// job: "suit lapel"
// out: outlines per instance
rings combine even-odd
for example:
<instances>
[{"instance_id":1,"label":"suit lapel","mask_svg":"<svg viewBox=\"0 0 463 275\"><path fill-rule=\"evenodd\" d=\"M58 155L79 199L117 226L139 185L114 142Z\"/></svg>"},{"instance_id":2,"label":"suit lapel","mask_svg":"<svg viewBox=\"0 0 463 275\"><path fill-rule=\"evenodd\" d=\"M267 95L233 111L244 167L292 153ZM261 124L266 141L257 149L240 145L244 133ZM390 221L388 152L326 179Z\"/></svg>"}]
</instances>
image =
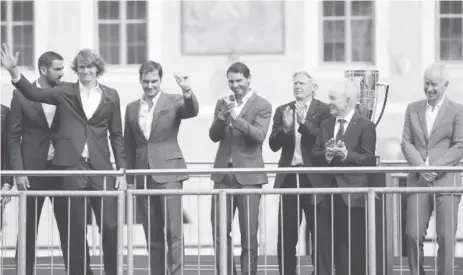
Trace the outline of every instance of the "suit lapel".
<instances>
[{"instance_id":1,"label":"suit lapel","mask_svg":"<svg viewBox=\"0 0 463 275\"><path fill-rule=\"evenodd\" d=\"M146 138L143 132L140 127L139 123L139 119L138 117L140 110L140 103L141 105L140 101L138 104L134 104L133 108L130 109L126 111L128 111L130 115L129 118L133 126L132 129L137 132L136 135L137 136L141 136L143 140L146 140Z\"/></svg>"},{"instance_id":2,"label":"suit lapel","mask_svg":"<svg viewBox=\"0 0 463 275\"><path fill-rule=\"evenodd\" d=\"M74 103L76 107L76 111L86 120L90 119L86 117L83 107L82 102L80 91L79 83L78 81L73 85L75 96Z\"/></svg>"},{"instance_id":3,"label":"suit lapel","mask_svg":"<svg viewBox=\"0 0 463 275\"><path fill-rule=\"evenodd\" d=\"M436 128L445 116L445 115L447 111L448 103L448 99L447 101L446 97L442 103L441 107L439 108L438 113L434 122L432 128L430 135L431 137L434 132Z\"/></svg>"},{"instance_id":4,"label":"suit lapel","mask_svg":"<svg viewBox=\"0 0 463 275\"><path fill-rule=\"evenodd\" d=\"M48 127L48 123L46 117L46 116L43 109L42 103L38 102L33 102L33 106L37 109L40 119L44 125ZM34 86L37 86L37 81L35 81L31 84Z\"/></svg>"},{"instance_id":5,"label":"suit lapel","mask_svg":"<svg viewBox=\"0 0 463 275\"><path fill-rule=\"evenodd\" d=\"M344 133L344 139L348 138L349 136L350 130L351 132L353 128L355 129L358 118L359 120L360 115L356 112L354 112L354 114L351 119L351 120L347 126L347 127Z\"/></svg>"},{"instance_id":6,"label":"suit lapel","mask_svg":"<svg viewBox=\"0 0 463 275\"><path fill-rule=\"evenodd\" d=\"M249 109L253 104L253 103L257 96L255 92L253 92L252 96L249 98L243 107L240 113L240 114L237 115L240 116L240 117L244 115Z\"/></svg>"},{"instance_id":7,"label":"suit lapel","mask_svg":"<svg viewBox=\"0 0 463 275\"><path fill-rule=\"evenodd\" d=\"M154 109L152 122L150 135L149 137L151 138L153 134L159 118L160 111L161 111L163 107L165 102L166 96L163 92L159 92L162 94L160 94L155 106L153 107L156 109Z\"/></svg>"},{"instance_id":8,"label":"suit lapel","mask_svg":"<svg viewBox=\"0 0 463 275\"><path fill-rule=\"evenodd\" d=\"M327 129L326 129L328 136L327 135L327 140L325 140L325 142L332 138L334 138L334 131L336 120L336 118L334 117L330 117L327 122L326 125L327 125Z\"/></svg>"},{"instance_id":9,"label":"suit lapel","mask_svg":"<svg viewBox=\"0 0 463 275\"><path fill-rule=\"evenodd\" d=\"M424 102L419 106L418 115L420 121L424 134L426 140L428 140L429 139L428 134L427 124L426 117L426 101L422 101Z\"/></svg>"},{"instance_id":10,"label":"suit lapel","mask_svg":"<svg viewBox=\"0 0 463 275\"><path fill-rule=\"evenodd\" d=\"M318 100L317 100L314 98L313 98L309 107L306 114L306 118L309 118L314 114L318 104Z\"/></svg>"},{"instance_id":11,"label":"suit lapel","mask_svg":"<svg viewBox=\"0 0 463 275\"><path fill-rule=\"evenodd\" d=\"M104 106L109 100L108 92L106 87L102 85L99 85L101 92L101 98L97 108L93 114L91 115L93 116L87 119L89 120L95 116L97 114L102 111L102 109ZM80 96L80 93L79 94Z\"/></svg>"}]
</instances>

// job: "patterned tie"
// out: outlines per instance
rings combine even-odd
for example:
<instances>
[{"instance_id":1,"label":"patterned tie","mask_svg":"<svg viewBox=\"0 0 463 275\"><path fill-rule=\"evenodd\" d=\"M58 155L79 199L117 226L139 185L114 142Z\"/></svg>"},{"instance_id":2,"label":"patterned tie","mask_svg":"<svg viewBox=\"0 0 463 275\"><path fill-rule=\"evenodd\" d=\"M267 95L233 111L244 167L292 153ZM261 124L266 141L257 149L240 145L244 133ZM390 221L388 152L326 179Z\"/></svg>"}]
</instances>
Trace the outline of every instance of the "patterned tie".
<instances>
[{"instance_id":1,"label":"patterned tie","mask_svg":"<svg viewBox=\"0 0 463 275\"><path fill-rule=\"evenodd\" d=\"M344 137L344 125L347 121L344 119L338 119L338 121L340 125L339 129L336 135L336 142L340 140L342 141Z\"/></svg>"}]
</instances>

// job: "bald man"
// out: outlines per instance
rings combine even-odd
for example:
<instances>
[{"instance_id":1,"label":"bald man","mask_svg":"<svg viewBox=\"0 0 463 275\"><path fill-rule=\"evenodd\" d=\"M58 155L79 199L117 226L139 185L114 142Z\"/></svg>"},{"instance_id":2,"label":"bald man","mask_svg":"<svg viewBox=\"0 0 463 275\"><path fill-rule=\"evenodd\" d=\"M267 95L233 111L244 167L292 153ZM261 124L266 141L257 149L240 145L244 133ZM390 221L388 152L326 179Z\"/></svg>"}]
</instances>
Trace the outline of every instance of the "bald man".
<instances>
[{"instance_id":1,"label":"bald man","mask_svg":"<svg viewBox=\"0 0 463 275\"><path fill-rule=\"evenodd\" d=\"M449 79L445 66L434 64L426 69L424 76L424 91L426 99L410 103L406 110L401 146L403 154L410 166L456 166L463 157L463 106L446 98L445 93L449 83ZM437 258L439 275L454 274L455 237L458 221L458 208L461 198L461 194L410 194L407 199L406 230L407 250L409 265L412 274L424 274L423 263L423 243L431 214L436 210L436 229L438 249ZM429 186L446 187L461 186L460 174L428 172L430 173L409 173L407 180L407 186L414 187L425 187Z\"/></svg>"},{"instance_id":2,"label":"bald man","mask_svg":"<svg viewBox=\"0 0 463 275\"><path fill-rule=\"evenodd\" d=\"M329 90L329 103L330 111L333 116L325 120L320 126L320 131L313 151L318 160L324 166L340 167L361 166L375 166L376 129L372 122L355 111L355 107L359 99L359 87L352 81L346 80L337 84ZM366 199L364 194L343 194L333 196L333 202L323 207L334 207L333 212L334 216L332 220L334 232L334 265L336 269L336 274L353 274L358 275L367 274L366 249L366 215L365 203ZM367 174L348 174L326 174L322 176L321 180L332 187L369 187ZM328 243L324 245L332 245Z\"/></svg>"}]
</instances>

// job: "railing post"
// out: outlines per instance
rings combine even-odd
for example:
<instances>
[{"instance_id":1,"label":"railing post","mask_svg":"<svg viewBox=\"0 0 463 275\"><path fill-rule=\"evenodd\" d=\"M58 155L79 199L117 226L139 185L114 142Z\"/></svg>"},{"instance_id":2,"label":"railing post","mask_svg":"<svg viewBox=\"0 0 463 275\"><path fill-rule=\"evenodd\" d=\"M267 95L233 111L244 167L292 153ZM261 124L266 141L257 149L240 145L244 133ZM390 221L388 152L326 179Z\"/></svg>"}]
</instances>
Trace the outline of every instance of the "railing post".
<instances>
[{"instance_id":1,"label":"railing post","mask_svg":"<svg viewBox=\"0 0 463 275\"><path fill-rule=\"evenodd\" d=\"M227 274L227 205L226 201L227 197L227 193L223 190L220 190L219 195L219 206L220 206L218 210L220 219L219 233L220 255L220 274L224 275Z\"/></svg>"},{"instance_id":2,"label":"railing post","mask_svg":"<svg viewBox=\"0 0 463 275\"><path fill-rule=\"evenodd\" d=\"M19 206L18 229L18 264L17 275L26 275L26 244L27 224L26 226L27 220L27 192L22 191L19 196Z\"/></svg>"},{"instance_id":3,"label":"railing post","mask_svg":"<svg viewBox=\"0 0 463 275\"><path fill-rule=\"evenodd\" d=\"M128 189L127 196L127 232L126 237L127 235L127 253L128 275L133 275L134 264L133 261L133 227L134 219L133 215L134 211L134 203L133 194Z\"/></svg>"},{"instance_id":4,"label":"railing post","mask_svg":"<svg viewBox=\"0 0 463 275\"><path fill-rule=\"evenodd\" d=\"M117 246L118 258L117 275L123 275L124 264L123 245L124 247L123 241L124 243L124 216L125 218L124 211L124 206L125 192L121 191L118 195L117 197L118 201L118 205L117 208L118 212L117 225L118 225L117 232Z\"/></svg>"},{"instance_id":5,"label":"railing post","mask_svg":"<svg viewBox=\"0 0 463 275\"><path fill-rule=\"evenodd\" d=\"M376 267L376 215L375 211L376 192L372 189L368 189L368 207L367 209L368 213L368 217L367 221L368 225L368 273L370 275L376 275L377 272Z\"/></svg>"}]
</instances>

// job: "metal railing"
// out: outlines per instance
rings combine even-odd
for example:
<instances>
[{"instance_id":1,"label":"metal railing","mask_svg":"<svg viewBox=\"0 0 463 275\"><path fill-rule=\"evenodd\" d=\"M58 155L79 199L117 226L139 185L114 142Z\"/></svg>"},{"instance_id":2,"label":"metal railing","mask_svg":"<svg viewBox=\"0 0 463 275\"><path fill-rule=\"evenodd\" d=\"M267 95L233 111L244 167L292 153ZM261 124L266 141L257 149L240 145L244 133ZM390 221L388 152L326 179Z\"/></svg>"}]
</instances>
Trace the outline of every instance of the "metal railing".
<instances>
[{"instance_id":1,"label":"metal railing","mask_svg":"<svg viewBox=\"0 0 463 275\"><path fill-rule=\"evenodd\" d=\"M226 233L225 229L226 203L226 196L234 194L259 194L263 195L300 194L364 194L367 198L366 208L367 212L368 240L368 274L377 274L376 250L375 219L376 221L375 200L378 195L410 193L463 193L463 187L392 187L393 174L402 173L435 172L444 172L463 173L463 167L438 167L380 166L378 167L326 167L284 168L270 169L266 168L200 169L129 170L125 171L125 175L177 175L186 174L190 176L195 176L217 174L244 174L257 173L274 174L278 173L293 174L347 174L352 173L375 174L386 174L386 183L384 187L332 188L316 188L300 189L296 188L280 189L251 189L239 190L235 189L209 190L129 190L125 192L117 191L11 191L2 193L2 196L8 196L19 197L18 246L18 275L26 274L25 266L26 234L26 213L28 196L65 196L70 197L74 196L95 197L113 196L118 198L118 224L117 239L118 261L117 274L123 274L123 248L124 203L127 203L128 212L127 219L127 231L132 233L134 222L133 212L134 211L134 196L145 195L219 195L219 205L221 229L219 233L220 239L221 262L220 269L222 274L226 274ZM124 172L114 171L60 171L2 171L0 175L13 176L76 176L80 175L93 176L122 176ZM127 236L128 275L133 274L134 265L133 258L133 241L132 236ZM387 244L386 253L384 257L386 274L391 274L393 253L391 244ZM393 232L389 224L385 230L387 236L391 236ZM392 200L386 199L386 207L390 206ZM386 219L391 219L392 213L387 213Z\"/></svg>"}]
</instances>

